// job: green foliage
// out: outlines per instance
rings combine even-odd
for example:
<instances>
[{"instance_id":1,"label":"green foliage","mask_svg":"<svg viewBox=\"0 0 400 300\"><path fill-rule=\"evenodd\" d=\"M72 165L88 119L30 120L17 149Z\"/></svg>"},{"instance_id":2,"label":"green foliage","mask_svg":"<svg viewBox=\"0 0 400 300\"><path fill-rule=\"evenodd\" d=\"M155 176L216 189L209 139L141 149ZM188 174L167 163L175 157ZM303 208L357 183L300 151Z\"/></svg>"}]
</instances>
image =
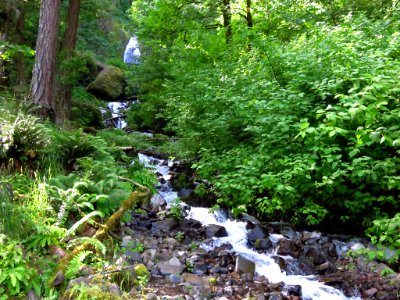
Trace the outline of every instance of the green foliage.
<instances>
[{"instance_id":1,"label":"green foliage","mask_svg":"<svg viewBox=\"0 0 400 300\"><path fill-rule=\"evenodd\" d=\"M83 262L87 256L88 256L94 253L90 251L81 251L81 252L77 254L74 258L72 258L67 267L65 272L65 276L67 279L71 279L76 277L77 273L78 275L81 269L84 266Z\"/></svg>"},{"instance_id":2,"label":"green foliage","mask_svg":"<svg viewBox=\"0 0 400 300\"><path fill-rule=\"evenodd\" d=\"M10 240L9 241L5 235L0 235L0 285L4 290L2 294L9 296L18 296L21 292L26 293L33 288L40 295L40 281L36 269L29 265L29 253L25 255L22 245L16 241Z\"/></svg>"},{"instance_id":3,"label":"green foliage","mask_svg":"<svg viewBox=\"0 0 400 300\"><path fill-rule=\"evenodd\" d=\"M20 112L15 116L9 115L0 121L0 167L8 169L18 168L24 165L35 167L34 163L37 162L37 157L44 153L45 148L50 145L51 138L51 134L48 128L41 123L39 119L31 115Z\"/></svg>"},{"instance_id":4,"label":"green foliage","mask_svg":"<svg viewBox=\"0 0 400 300\"><path fill-rule=\"evenodd\" d=\"M184 216L182 209L181 202L179 198L177 198L170 203L169 211L172 216L178 220L182 220Z\"/></svg>"}]
</instances>

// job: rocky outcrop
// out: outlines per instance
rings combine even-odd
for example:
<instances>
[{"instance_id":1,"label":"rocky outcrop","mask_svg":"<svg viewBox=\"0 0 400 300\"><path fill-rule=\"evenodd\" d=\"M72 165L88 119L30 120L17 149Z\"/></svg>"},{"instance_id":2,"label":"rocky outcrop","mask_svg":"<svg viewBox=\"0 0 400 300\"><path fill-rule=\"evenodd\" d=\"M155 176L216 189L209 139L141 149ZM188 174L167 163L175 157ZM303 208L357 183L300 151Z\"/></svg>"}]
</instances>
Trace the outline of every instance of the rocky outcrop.
<instances>
[{"instance_id":1,"label":"rocky outcrop","mask_svg":"<svg viewBox=\"0 0 400 300\"><path fill-rule=\"evenodd\" d=\"M101 71L93 82L88 85L87 90L94 95L105 100L115 100L122 96L124 92L125 83L125 79L124 74L122 70L116 67L106 67Z\"/></svg>"}]
</instances>

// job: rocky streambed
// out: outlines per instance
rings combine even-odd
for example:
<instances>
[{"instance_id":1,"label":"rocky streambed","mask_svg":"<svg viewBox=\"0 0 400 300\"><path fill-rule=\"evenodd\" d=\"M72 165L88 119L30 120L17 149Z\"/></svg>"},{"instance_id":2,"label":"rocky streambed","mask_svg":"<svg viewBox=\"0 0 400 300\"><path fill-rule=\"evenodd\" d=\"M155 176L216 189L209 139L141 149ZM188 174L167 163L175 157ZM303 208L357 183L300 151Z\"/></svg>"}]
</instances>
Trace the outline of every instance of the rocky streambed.
<instances>
[{"instance_id":1,"label":"rocky streambed","mask_svg":"<svg viewBox=\"0 0 400 300\"><path fill-rule=\"evenodd\" d=\"M131 220L121 224L121 250L116 257L116 265L120 265L120 270L134 270L133 275L136 279L123 290L131 290L122 296L121 287L115 284L105 285L106 289L118 299L183 299L187 300L214 299L269 299L273 300L300 299L377 299L394 300L399 299L400 277L396 272L383 277L382 272L387 273L387 265L374 261L370 262L361 256L350 256L347 251L369 246L366 240L343 235L330 235L315 231L297 231L292 224L281 222L262 223L251 215L243 214L236 220L226 211L220 209L212 211L205 207L190 206L184 203L175 202L178 194L187 200L192 192L190 188L175 189L171 183L182 177L182 167L179 163L139 154L139 159L146 165L154 170L159 178L158 193L153 196L150 204L133 211ZM76 284L89 278L77 279ZM143 281L141 274L148 278ZM124 278L128 275L121 273Z\"/></svg>"},{"instance_id":2,"label":"rocky streambed","mask_svg":"<svg viewBox=\"0 0 400 300\"><path fill-rule=\"evenodd\" d=\"M158 194L154 195L150 206L132 214L132 222L125 223L124 248L130 241L143 245L143 253L125 251L126 259L131 263L143 263L151 272L151 279L147 287L146 299L333 299L398 299L400 287L400 276L396 273L386 276L381 276L382 271L388 267L375 261L370 262L359 256L348 256L348 250L355 250L367 246L367 241L343 235L329 235L318 232L296 231L292 224L280 222L263 223L251 216L243 213L238 220L233 220L227 211L219 210L211 212L208 208L194 207L182 203L172 204L177 195L186 195L191 192L186 189L175 191L171 184L180 173L180 164L140 154L140 160L155 171L159 177ZM181 218L177 218L177 208L182 212Z\"/></svg>"}]
</instances>

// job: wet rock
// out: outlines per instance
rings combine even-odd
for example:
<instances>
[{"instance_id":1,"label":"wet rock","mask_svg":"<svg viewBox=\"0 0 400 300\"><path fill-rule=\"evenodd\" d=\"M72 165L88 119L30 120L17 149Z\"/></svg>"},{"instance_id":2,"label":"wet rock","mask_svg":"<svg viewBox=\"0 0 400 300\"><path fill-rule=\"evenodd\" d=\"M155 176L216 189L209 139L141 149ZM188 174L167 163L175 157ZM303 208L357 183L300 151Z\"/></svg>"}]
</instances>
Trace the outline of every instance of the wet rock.
<instances>
[{"instance_id":1,"label":"wet rock","mask_svg":"<svg viewBox=\"0 0 400 300\"><path fill-rule=\"evenodd\" d=\"M257 239L254 244L254 248L257 250L267 250L273 247L271 240L268 238L263 238L261 239Z\"/></svg>"},{"instance_id":2,"label":"wet rock","mask_svg":"<svg viewBox=\"0 0 400 300\"><path fill-rule=\"evenodd\" d=\"M179 198L185 199L184 198L190 197L194 194L194 190L189 188L183 188L179 190L177 194Z\"/></svg>"},{"instance_id":3,"label":"wet rock","mask_svg":"<svg viewBox=\"0 0 400 300\"><path fill-rule=\"evenodd\" d=\"M160 262L156 265L159 269L161 274L164 275L178 274L182 272L184 270L185 266L175 257L174 257L169 260L170 261Z\"/></svg>"},{"instance_id":4,"label":"wet rock","mask_svg":"<svg viewBox=\"0 0 400 300\"><path fill-rule=\"evenodd\" d=\"M319 265L323 264L326 260L326 257L322 252L320 248L316 246L310 246L304 248L304 255L309 258L310 258L314 265Z\"/></svg>"},{"instance_id":5,"label":"wet rock","mask_svg":"<svg viewBox=\"0 0 400 300\"><path fill-rule=\"evenodd\" d=\"M224 237L228 236L228 234L224 226L212 224L211 225L207 225L205 228L205 233L207 238L220 237Z\"/></svg>"},{"instance_id":6,"label":"wet rock","mask_svg":"<svg viewBox=\"0 0 400 300\"><path fill-rule=\"evenodd\" d=\"M371 289L366 290L362 292L363 297L366 298L371 298L379 291L375 288L371 288Z\"/></svg>"},{"instance_id":7,"label":"wet rock","mask_svg":"<svg viewBox=\"0 0 400 300\"><path fill-rule=\"evenodd\" d=\"M284 286L284 282L281 282L277 283L272 283L268 285L268 289L272 291L281 291Z\"/></svg>"},{"instance_id":8,"label":"wet rock","mask_svg":"<svg viewBox=\"0 0 400 300\"><path fill-rule=\"evenodd\" d=\"M239 274L246 273L250 274L252 277L253 279L255 272L255 263L252 261L241 256L237 256L236 260L235 271L236 272Z\"/></svg>"},{"instance_id":9,"label":"wet rock","mask_svg":"<svg viewBox=\"0 0 400 300\"><path fill-rule=\"evenodd\" d=\"M291 286L287 286L287 293L288 295L297 296L302 296L302 287L299 285L289 285Z\"/></svg>"},{"instance_id":10,"label":"wet rock","mask_svg":"<svg viewBox=\"0 0 400 300\"><path fill-rule=\"evenodd\" d=\"M331 264L327 261L328 262L325 262L315 267L315 270L319 272L322 272L328 270L330 268Z\"/></svg>"},{"instance_id":11,"label":"wet rock","mask_svg":"<svg viewBox=\"0 0 400 300\"><path fill-rule=\"evenodd\" d=\"M34 290L30 290L27 294L27 299L30 300L40 300L39 296L36 294Z\"/></svg>"},{"instance_id":12,"label":"wet rock","mask_svg":"<svg viewBox=\"0 0 400 300\"><path fill-rule=\"evenodd\" d=\"M283 300L284 298L283 294L280 292L271 292L269 296L269 300Z\"/></svg>"},{"instance_id":13,"label":"wet rock","mask_svg":"<svg viewBox=\"0 0 400 300\"><path fill-rule=\"evenodd\" d=\"M153 195L150 201L151 204L153 208L158 209L164 208L167 204L165 200L158 194L154 194L156 195Z\"/></svg>"},{"instance_id":14,"label":"wet rock","mask_svg":"<svg viewBox=\"0 0 400 300\"><path fill-rule=\"evenodd\" d=\"M248 231L247 235L247 239L249 244L254 247L256 241L259 240L263 239L267 237L267 234L261 225L254 225L256 226L252 229Z\"/></svg>"},{"instance_id":15,"label":"wet rock","mask_svg":"<svg viewBox=\"0 0 400 300\"><path fill-rule=\"evenodd\" d=\"M318 232L312 232L304 231L302 235L302 242L306 242L310 240L316 240L320 238L321 234Z\"/></svg>"},{"instance_id":16,"label":"wet rock","mask_svg":"<svg viewBox=\"0 0 400 300\"><path fill-rule=\"evenodd\" d=\"M290 240L286 239L282 239L278 242L279 246L276 252L280 255L289 255L296 258L297 257L299 256L299 249L298 245L294 242Z\"/></svg>"},{"instance_id":17,"label":"wet rock","mask_svg":"<svg viewBox=\"0 0 400 300\"><path fill-rule=\"evenodd\" d=\"M170 232L171 230L179 225L178 221L174 218L167 218L167 219L159 221L153 223L152 230L156 231L165 232Z\"/></svg>"},{"instance_id":18,"label":"wet rock","mask_svg":"<svg viewBox=\"0 0 400 300\"><path fill-rule=\"evenodd\" d=\"M261 225L260 221L256 218L246 213L241 213L240 215L240 219L243 221L247 222L250 227L251 225L251 228L254 228L255 225Z\"/></svg>"}]
</instances>

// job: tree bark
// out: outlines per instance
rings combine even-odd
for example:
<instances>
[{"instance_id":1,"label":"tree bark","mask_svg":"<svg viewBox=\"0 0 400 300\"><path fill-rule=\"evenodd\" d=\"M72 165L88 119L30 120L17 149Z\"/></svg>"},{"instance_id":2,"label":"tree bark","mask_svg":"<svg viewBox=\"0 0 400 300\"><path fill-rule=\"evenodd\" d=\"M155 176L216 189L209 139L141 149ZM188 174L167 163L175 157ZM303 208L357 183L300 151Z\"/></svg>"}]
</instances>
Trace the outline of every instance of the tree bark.
<instances>
[{"instance_id":1,"label":"tree bark","mask_svg":"<svg viewBox=\"0 0 400 300\"><path fill-rule=\"evenodd\" d=\"M39 26L36 48L35 62L32 75L31 98L34 104L42 107L42 114L49 116L50 118L54 118L56 111L54 96L54 78L56 66L57 41L59 26L59 17L61 0L42 0L40 9Z\"/></svg>"},{"instance_id":2,"label":"tree bark","mask_svg":"<svg viewBox=\"0 0 400 300\"><path fill-rule=\"evenodd\" d=\"M27 83L27 77L25 72L26 68L25 69L26 63L25 57L22 53L18 53L17 56L17 86L18 90L23 90L25 87ZM19 15L17 16L16 25L18 36L18 40L19 44L25 44L26 41L24 36L23 33L25 25L25 11L22 7L19 11Z\"/></svg>"},{"instance_id":3,"label":"tree bark","mask_svg":"<svg viewBox=\"0 0 400 300\"><path fill-rule=\"evenodd\" d=\"M10 22L9 11L7 6L5 3L4 7L1 7L0 16L0 44L8 42L7 41ZM5 70L5 62L2 56L5 52L3 48L0 48L0 88L5 88L7 84L7 76Z\"/></svg>"},{"instance_id":4,"label":"tree bark","mask_svg":"<svg viewBox=\"0 0 400 300\"><path fill-rule=\"evenodd\" d=\"M67 60L73 57L76 44L77 36L77 32L79 24L79 18L80 6L81 0L69 0L69 4L67 16L67 26L64 35L62 46L63 57ZM68 83L58 82L57 85L57 98L56 119L56 123L63 124L70 119L71 114L72 96L72 87ZM61 73L59 77L64 75Z\"/></svg>"},{"instance_id":5,"label":"tree bark","mask_svg":"<svg viewBox=\"0 0 400 300\"><path fill-rule=\"evenodd\" d=\"M231 22L232 18L231 11L231 5L230 0L222 0L222 7L223 23L225 30L225 40L227 44L231 43L232 39L233 32L232 31L232 26Z\"/></svg>"},{"instance_id":6,"label":"tree bark","mask_svg":"<svg viewBox=\"0 0 400 300\"><path fill-rule=\"evenodd\" d=\"M246 0L246 19L248 28L251 29L253 26L253 20L251 10L251 0Z\"/></svg>"}]
</instances>

